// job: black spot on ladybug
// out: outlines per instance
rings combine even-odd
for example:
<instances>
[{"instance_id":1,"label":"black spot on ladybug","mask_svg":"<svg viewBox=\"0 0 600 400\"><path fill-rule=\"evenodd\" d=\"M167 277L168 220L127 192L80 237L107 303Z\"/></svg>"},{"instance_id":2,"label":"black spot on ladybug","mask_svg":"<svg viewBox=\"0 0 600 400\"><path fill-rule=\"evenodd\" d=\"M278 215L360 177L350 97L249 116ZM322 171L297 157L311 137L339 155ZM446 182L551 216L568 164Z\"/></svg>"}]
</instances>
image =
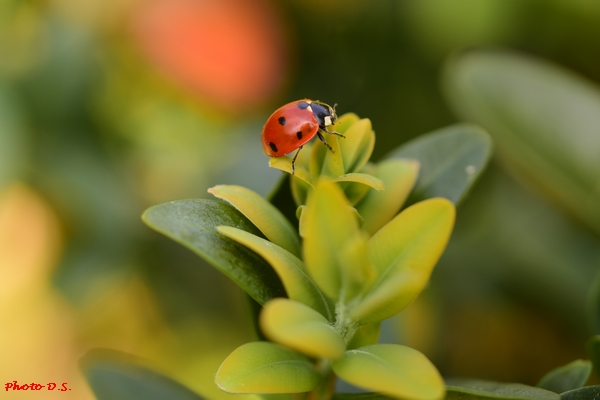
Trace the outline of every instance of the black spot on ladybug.
<instances>
[{"instance_id":1,"label":"black spot on ladybug","mask_svg":"<svg viewBox=\"0 0 600 400\"><path fill-rule=\"evenodd\" d=\"M306 109L309 105L307 102L303 101L302 101L297 104L298 108L302 109L302 110Z\"/></svg>"},{"instance_id":2,"label":"black spot on ladybug","mask_svg":"<svg viewBox=\"0 0 600 400\"><path fill-rule=\"evenodd\" d=\"M269 145L271 149L273 152L277 152L278 150L275 144L276 143L270 142Z\"/></svg>"},{"instance_id":3,"label":"black spot on ladybug","mask_svg":"<svg viewBox=\"0 0 600 400\"><path fill-rule=\"evenodd\" d=\"M296 133L298 140L302 139L302 133L301 131L297 131Z\"/></svg>"},{"instance_id":4,"label":"black spot on ladybug","mask_svg":"<svg viewBox=\"0 0 600 400\"><path fill-rule=\"evenodd\" d=\"M281 126L285 125L286 121L286 118L282 116L283 117L279 117L278 121L280 125L283 125Z\"/></svg>"}]
</instances>

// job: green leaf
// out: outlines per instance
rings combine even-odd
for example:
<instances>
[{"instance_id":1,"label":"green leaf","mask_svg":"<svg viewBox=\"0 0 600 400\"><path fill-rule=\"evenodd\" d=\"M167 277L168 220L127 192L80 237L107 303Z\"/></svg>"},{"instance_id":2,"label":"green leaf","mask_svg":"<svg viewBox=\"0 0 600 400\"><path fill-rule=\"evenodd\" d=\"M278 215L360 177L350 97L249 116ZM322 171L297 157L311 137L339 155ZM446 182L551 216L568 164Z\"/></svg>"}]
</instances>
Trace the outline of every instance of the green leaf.
<instances>
[{"instance_id":1,"label":"green leaf","mask_svg":"<svg viewBox=\"0 0 600 400\"><path fill-rule=\"evenodd\" d=\"M261 328L267 337L276 342L307 355L317 358L336 358L342 355L346 349L346 344L343 339L334 329L327 319L318 312L303 304L292 300L280 298L271 300L266 304L260 317Z\"/></svg>"},{"instance_id":2,"label":"green leaf","mask_svg":"<svg viewBox=\"0 0 600 400\"><path fill-rule=\"evenodd\" d=\"M297 207L294 202L294 199L292 195L290 181L292 177L288 174L282 174L279 180L267 196L267 199L283 214L292 225L297 228L298 224L298 220L296 216L296 211Z\"/></svg>"},{"instance_id":3,"label":"green leaf","mask_svg":"<svg viewBox=\"0 0 600 400\"><path fill-rule=\"evenodd\" d=\"M544 193L567 209L570 213L597 233L600 233L600 192L597 187L600 180L600 136L597 131L600 124L600 88L592 82L549 62L522 54L503 51L473 51L455 57L448 62L444 79L447 97L459 116L479 124L493 135L501 159L508 170L517 174L519 178L544 189Z\"/></svg>"},{"instance_id":4,"label":"green leaf","mask_svg":"<svg viewBox=\"0 0 600 400\"><path fill-rule=\"evenodd\" d=\"M337 184L331 182L327 182L321 179L308 200L307 208L302 212L302 221L303 231L307 233L304 239L304 260L311 276L324 293L332 299L337 300L344 281L342 275L343 267L340 263L338 254L347 242L357 234L358 230L357 220L348 201Z\"/></svg>"},{"instance_id":5,"label":"green leaf","mask_svg":"<svg viewBox=\"0 0 600 400\"><path fill-rule=\"evenodd\" d=\"M561 400L596 400L600 395L600 385L594 385L568 391L561 394Z\"/></svg>"},{"instance_id":6,"label":"green leaf","mask_svg":"<svg viewBox=\"0 0 600 400\"><path fill-rule=\"evenodd\" d=\"M380 334L381 326L381 322L369 324L361 325L351 339L347 346L349 350L370 345L377 344Z\"/></svg>"},{"instance_id":7,"label":"green leaf","mask_svg":"<svg viewBox=\"0 0 600 400\"><path fill-rule=\"evenodd\" d=\"M600 335L593 336L587 341L586 346L587 351L591 359L593 366L593 368L596 373L596 375L600 375Z\"/></svg>"},{"instance_id":8,"label":"green leaf","mask_svg":"<svg viewBox=\"0 0 600 400\"><path fill-rule=\"evenodd\" d=\"M375 140L375 135L372 128L370 119L361 119L356 121L344 131L338 131L345 135L346 139L340 141L340 148L343 158L344 171L348 173L360 171L366 164L370 158L374 148Z\"/></svg>"},{"instance_id":9,"label":"green leaf","mask_svg":"<svg viewBox=\"0 0 600 400\"><path fill-rule=\"evenodd\" d=\"M434 267L445 248L454 225L455 211L453 204L446 199L438 198L420 202L404 210L390 222L378 231L368 242L369 259L378 271L378 277L373 286L363 299L350 310L355 319L364 323L377 322L392 316L410 304L424 288Z\"/></svg>"},{"instance_id":10,"label":"green leaf","mask_svg":"<svg viewBox=\"0 0 600 400\"><path fill-rule=\"evenodd\" d=\"M435 197L444 197L458 205L483 171L490 158L492 143L488 134L480 128L472 125L460 124L443 128L417 138L405 144L398 149L389 154L386 158L404 158L416 160L420 163L419 176L414 189L407 202L410 205L422 200Z\"/></svg>"},{"instance_id":11,"label":"green leaf","mask_svg":"<svg viewBox=\"0 0 600 400\"><path fill-rule=\"evenodd\" d=\"M298 393L310 391L320 384L320 375L308 358L294 351L270 342L252 342L243 345L234 350L222 364L216 374L215 381L220 389L230 393Z\"/></svg>"},{"instance_id":12,"label":"green leaf","mask_svg":"<svg viewBox=\"0 0 600 400\"><path fill-rule=\"evenodd\" d=\"M555 369L546 374L539 382L537 386L557 393L561 393L582 387L588 380L592 370L592 365L590 361L584 360L576 360L568 364Z\"/></svg>"},{"instance_id":13,"label":"green leaf","mask_svg":"<svg viewBox=\"0 0 600 400\"><path fill-rule=\"evenodd\" d=\"M252 400L296 400L296 395L294 394L285 393L281 394L267 394L255 393L257 394L248 395L244 396L249 398Z\"/></svg>"},{"instance_id":14,"label":"green leaf","mask_svg":"<svg viewBox=\"0 0 600 400\"><path fill-rule=\"evenodd\" d=\"M600 334L600 272L597 272L589 290L587 294L586 315L588 321L588 325L591 329L592 334Z\"/></svg>"},{"instance_id":15,"label":"green leaf","mask_svg":"<svg viewBox=\"0 0 600 400\"><path fill-rule=\"evenodd\" d=\"M124 362L125 355L110 351L93 350L85 356L82 362L85 375L95 395L98 400L129 400L134 399L157 400L203 400L201 397L177 382L165 376L129 362Z\"/></svg>"},{"instance_id":16,"label":"green leaf","mask_svg":"<svg viewBox=\"0 0 600 400\"><path fill-rule=\"evenodd\" d=\"M333 130L337 132L342 134L346 134L349 128L361 119L355 114L353 113L346 113L341 115L333 126Z\"/></svg>"},{"instance_id":17,"label":"green leaf","mask_svg":"<svg viewBox=\"0 0 600 400\"><path fill-rule=\"evenodd\" d=\"M308 193L312 190L312 186L308 184L304 181L298 178L294 177L293 176L291 184L291 191L294 201L297 206L305 205L308 197Z\"/></svg>"},{"instance_id":18,"label":"green leaf","mask_svg":"<svg viewBox=\"0 0 600 400\"><path fill-rule=\"evenodd\" d=\"M301 166L306 175L291 176L291 190L296 206L305 205L309 193L312 189L313 179L310 175L309 170L310 161L312 154L312 148L314 147L312 143L307 143L303 148L296 161L296 167Z\"/></svg>"},{"instance_id":19,"label":"green leaf","mask_svg":"<svg viewBox=\"0 0 600 400\"><path fill-rule=\"evenodd\" d=\"M382 180L374 176L369 174L359 173L350 173L341 175L333 179L336 182L354 182L363 184L372 188L379 191L385 189L385 186Z\"/></svg>"},{"instance_id":20,"label":"green leaf","mask_svg":"<svg viewBox=\"0 0 600 400\"><path fill-rule=\"evenodd\" d=\"M363 218L364 222L361 228L372 235L393 218L397 214L409 195L417 179L419 167L418 162L412 160L393 159L386 160L378 164L374 173L377 177L381 179L385 186L385 190L379 192L375 191L371 191L357 204L356 209Z\"/></svg>"},{"instance_id":21,"label":"green leaf","mask_svg":"<svg viewBox=\"0 0 600 400\"><path fill-rule=\"evenodd\" d=\"M258 302L262 304L274 297L281 297L286 295L281 282L275 272L263 259L243 246L219 234L216 229L219 226L231 226L258 235L260 234L256 227L232 206L216 201L195 199L193 200L181 200L161 204L151 207L144 212L142 216L143 221L150 227L190 249L230 278Z\"/></svg>"},{"instance_id":22,"label":"green leaf","mask_svg":"<svg viewBox=\"0 0 600 400\"><path fill-rule=\"evenodd\" d=\"M331 147L333 151L329 150L318 138L312 147L309 162L309 170L312 181L315 182L323 175L331 178L344 174L342 157L340 153L338 137L332 134L333 135L323 135L327 142Z\"/></svg>"},{"instance_id":23,"label":"green leaf","mask_svg":"<svg viewBox=\"0 0 600 400\"><path fill-rule=\"evenodd\" d=\"M340 268L343 289L340 300L347 303L362 292L364 292L365 288L369 288L376 277L376 271L369 259L367 244L369 237L364 231L357 231L354 236L350 237L339 251L337 257Z\"/></svg>"},{"instance_id":24,"label":"green leaf","mask_svg":"<svg viewBox=\"0 0 600 400\"><path fill-rule=\"evenodd\" d=\"M258 237L245 231L231 227L218 227L217 230L225 236L230 238L254 251L266 260L275 270L282 281L289 298L300 302L316 310L332 321L334 317L333 307L308 275L303 261L293 255L284 249L264 239Z\"/></svg>"},{"instance_id":25,"label":"green leaf","mask_svg":"<svg viewBox=\"0 0 600 400\"><path fill-rule=\"evenodd\" d=\"M274 206L258 194L249 189L240 186L230 185L219 185L207 190L213 195L228 202L232 205L252 222L265 236L269 240L293 254L297 257L301 257L301 250L300 239L295 229L282 213Z\"/></svg>"},{"instance_id":26,"label":"green leaf","mask_svg":"<svg viewBox=\"0 0 600 400\"><path fill-rule=\"evenodd\" d=\"M535 400L560 400L560 396L553 392L543 389L515 383L502 383L480 380L451 379L446 381L447 387L447 400L473 400L494 399Z\"/></svg>"},{"instance_id":27,"label":"green leaf","mask_svg":"<svg viewBox=\"0 0 600 400\"><path fill-rule=\"evenodd\" d=\"M332 400L386 400L393 399L393 397L386 396L380 393L367 392L369 393L341 393L335 394L332 398Z\"/></svg>"},{"instance_id":28,"label":"green leaf","mask_svg":"<svg viewBox=\"0 0 600 400\"><path fill-rule=\"evenodd\" d=\"M351 182L340 182L340 186L343 190L350 203L353 205L355 205L361 201L368 193L372 191L370 186L360 183L349 181ZM373 176L375 176L376 167L371 163L367 163L361 172L363 174L367 174ZM385 186L382 182L382 188L385 188Z\"/></svg>"},{"instance_id":29,"label":"green leaf","mask_svg":"<svg viewBox=\"0 0 600 400\"><path fill-rule=\"evenodd\" d=\"M292 159L283 155L282 157L271 157L269 161L269 167L277 169L292 174ZM294 168L294 177L301 179L303 181L310 186L312 184L312 180L308 172L300 163L296 162ZM301 154L306 150L304 149Z\"/></svg>"},{"instance_id":30,"label":"green leaf","mask_svg":"<svg viewBox=\"0 0 600 400\"><path fill-rule=\"evenodd\" d=\"M320 171L316 176L311 168L311 173L313 177L313 181L322 176L333 178L344 174L344 167L341 150L340 149L340 141L345 141L346 139L333 134L323 135L333 150L326 149L326 151L321 150L326 146L314 146L320 151L316 154L322 153L324 157ZM313 152L315 152L316 148L313 148Z\"/></svg>"},{"instance_id":31,"label":"green leaf","mask_svg":"<svg viewBox=\"0 0 600 400\"><path fill-rule=\"evenodd\" d=\"M384 394L399 398L406 398L423 400L430 399L442 399L445 392L444 383L438 371L422 353L408 347L394 344L378 344L347 351L341 358L332 361L332 366L337 375L348 382L366 389L380 391Z\"/></svg>"}]
</instances>

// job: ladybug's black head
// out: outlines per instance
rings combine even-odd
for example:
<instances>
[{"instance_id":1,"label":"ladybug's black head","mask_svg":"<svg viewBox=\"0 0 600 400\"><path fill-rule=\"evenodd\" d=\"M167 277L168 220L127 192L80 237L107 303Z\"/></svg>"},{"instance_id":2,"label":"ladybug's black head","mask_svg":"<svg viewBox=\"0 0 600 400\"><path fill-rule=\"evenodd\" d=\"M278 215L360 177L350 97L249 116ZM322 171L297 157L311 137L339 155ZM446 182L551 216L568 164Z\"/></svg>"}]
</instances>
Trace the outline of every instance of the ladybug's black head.
<instances>
[{"instance_id":1,"label":"ladybug's black head","mask_svg":"<svg viewBox=\"0 0 600 400\"><path fill-rule=\"evenodd\" d=\"M335 123L337 119L335 108L336 104L333 108L327 104L316 101L313 101L310 106L314 114L318 121L320 129L323 129Z\"/></svg>"}]
</instances>

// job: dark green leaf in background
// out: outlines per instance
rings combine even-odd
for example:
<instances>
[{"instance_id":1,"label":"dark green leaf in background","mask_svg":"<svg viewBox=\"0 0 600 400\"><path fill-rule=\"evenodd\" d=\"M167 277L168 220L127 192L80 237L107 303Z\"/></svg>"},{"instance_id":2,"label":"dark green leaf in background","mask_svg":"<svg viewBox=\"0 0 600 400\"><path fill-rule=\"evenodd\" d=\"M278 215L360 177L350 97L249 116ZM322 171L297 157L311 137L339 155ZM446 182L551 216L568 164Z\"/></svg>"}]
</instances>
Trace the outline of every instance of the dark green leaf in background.
<instances>
[{"instance_id":1,"label":"dark green leaf in background","mask_svg":"<svg viewBox=\"0 0 600 400\"><path fill-rule=\"evenodd\" d=\"M576 360L568 364L557 368L551 371L543 377L537 385L538 387L558 393L562 393L571 390L579 388L585 385L591 373L592 365L590 361L584 360Z\"/></svg>"},{"instance_id":2,"label":"dark green leaf in background","mask_svg":"<svg viewBox=\"0 0 600 400\"><path fill-rule=\"evenodd\" d=\"M142 218L147 225L193 251L230 278L258 302L263 304L271 298L285 296L285 292L279 279L271 267L261 258L243 246L219 234L215 228L219 226L231 226L261 236L260 232L240 213L233 207L228 204L209 200L194 199L174 201L153 206L145 211Z\"/></svg>"},{"instance_id":3,"label":"dark green leaf in background","mask_svg":"<svg viewBox=\"0 0 600 400\"><path fill-rule=\"evenodd\" d=\"M455 205L460 202L483 171L491 155L492 142L488 134L476 125L461 124L443 128L421 136L405 144L396 150L392 151L386 158L406 158L418 160L420 164L419 176L416 185L405 206L408 206L424 199L435 197L444 197L452 201Z\"/></svg>"},{"instance_id":4,"label":"dark green leaf in background","mask_svg":"<svg viewBox=\"0 0 600 400\"><path fill-rule=\"evenodd\" d=\"M296 210L297 208L293 198L290 186L290 175L283 172L281 177L269 194L267 198L275 207L281 211L292 224L294 227L298 227L298 220L296 217Z\"/></svg>"},{"instance_id":5,"label":"dark green leaf in background","mask_svg":"<svg viewBox=\"0 0 600 400\"><path fill-rule=\"evenodd\" d=\"M94 350L82 359L82 368L91 387L98 400L131 400L135 399L154 400L203 400L200 396L172 379L143 367L121 360L127 357L119 352Z\"/></svg>"},{"instance_id":6,"label":"dark green leaf in background","mask_svg":"<svg viewBox=\"0 0 600 400\"><path fill-rule=\"evenodd\" d=\"M587 351L591 360L593 365L593 369L598 377L600 374L600 335L595 335L588 340L586 344Z\"/></svg>"},{"instance_id":7,"label":"dark green leaf in background","mask_svg":"<svg viewBox=\"0 0 600 400\"><path fill-rule=\"evenodd\" d=\"M561 394L561 400L597 400L600 396L600 388L599 384L594 386L590 386L584 387L566 392Z\"/></svg>"},{"instance_id":8,"label":"dark green leaf in background","mask_svg":"<svg viewBox=\"0 0 600 400\"><path fill-rule=\"evenodd\" d=\"M455 379L446 380L447 388L447 400L471 400L494 399L513 399L526 400L530 399L547 400L559 400L560 396L553 392L543 389L515 383L502 383L490 381L478 380Z\"/></svg>"},{"instance_id":9,"label":"dark green leaf in background","mask_svg":"<svg viewBox=\"0 0 600 400\"><path fill-rule=\"evenodd\" d=\"M448 100L460 118L479 124L491 134L495 141L504 166L519 178L542 189L556 202L562 205L567 211L600 235L600 194L598 183L600 179L600 90L597 85L571 72L549 62L521 54L504 51L471 51L454 57L448 62L444 76L445 89Z\"/></svg>"},{"instance_id":10,"label":"dark green leaf in background","mask_svg":"<svg viewBox=\"0 0 600 400\"><path fill-rule=\"evenodd\" d=\"M587 300L587 305L586 309L588 324L592 334L596 335L600 335L600 273L597 272L592 284L589 290Z\"/></svg>"}]
</instances>

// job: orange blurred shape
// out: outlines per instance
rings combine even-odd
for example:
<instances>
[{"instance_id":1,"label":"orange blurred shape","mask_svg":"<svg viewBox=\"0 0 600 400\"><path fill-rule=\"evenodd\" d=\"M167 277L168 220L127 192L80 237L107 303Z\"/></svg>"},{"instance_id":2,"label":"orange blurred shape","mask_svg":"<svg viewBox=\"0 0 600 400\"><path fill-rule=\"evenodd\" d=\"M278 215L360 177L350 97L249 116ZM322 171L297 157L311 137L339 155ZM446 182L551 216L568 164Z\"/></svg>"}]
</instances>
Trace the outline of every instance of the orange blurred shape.
<instances>
[{"instance_id":1,"label":"orange blurred shape","mask_svg":"<svg viewBox=\"0 0 600 400\"><path fill-rule=\"evenodd\" d=\"M268 0L152 0L141 3L142 7L136 11L133 23L134 35L139 45L146 54L162 71L187 88L203 97L208 101L229 109L248 108L259 104L275 94L282 84L285 67L284 34L279 17Z\"/></svg>"}]
</instances>

